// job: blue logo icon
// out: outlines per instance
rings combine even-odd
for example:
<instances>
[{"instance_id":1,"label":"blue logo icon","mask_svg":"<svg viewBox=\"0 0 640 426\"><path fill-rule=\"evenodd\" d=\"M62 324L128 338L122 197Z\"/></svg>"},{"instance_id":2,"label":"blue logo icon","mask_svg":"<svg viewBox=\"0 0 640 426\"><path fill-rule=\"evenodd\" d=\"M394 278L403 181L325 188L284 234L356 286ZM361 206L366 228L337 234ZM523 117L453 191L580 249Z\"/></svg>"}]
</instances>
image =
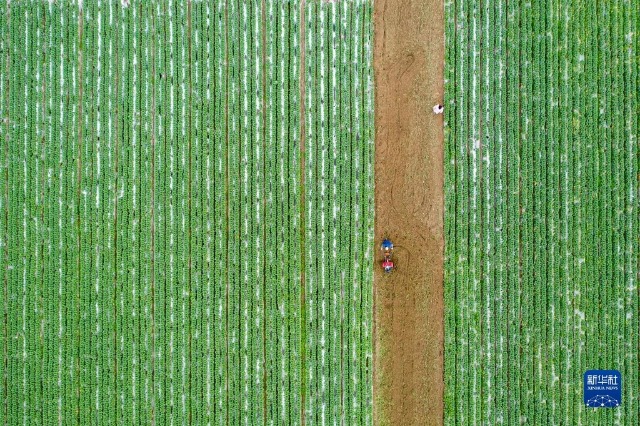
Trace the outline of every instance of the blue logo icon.
<instances>
[{"instance_id":1,"label":"blue logo icon","mask_svg":"<svg viewBox=\"0 0 640 426\"><path fill-rule=\"evenodd\" d=\"M600 408L614 408L620 406L622 401L622 380L621 373L617 370L587 370L584 374L584 402L587 407Z\"/></svg>"}]
</instances>

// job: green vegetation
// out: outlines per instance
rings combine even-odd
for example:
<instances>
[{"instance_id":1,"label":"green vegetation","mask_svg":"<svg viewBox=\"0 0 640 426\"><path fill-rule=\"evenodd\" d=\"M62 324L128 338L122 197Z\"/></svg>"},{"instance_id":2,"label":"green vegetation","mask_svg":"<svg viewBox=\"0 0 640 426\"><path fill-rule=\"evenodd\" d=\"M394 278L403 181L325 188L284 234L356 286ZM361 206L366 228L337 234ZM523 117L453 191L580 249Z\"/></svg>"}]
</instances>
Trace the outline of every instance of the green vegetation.
<instances>
[{"instance_id":1,"label":"green vegetation","mask_svg":"<svg viewBox=\"0 0 640 426\"><path fill-rule=\"evenodd\" d=\"M0 226L1 316L0 424L192 424L196 425L291 424L372 424L372 391L373 139L372 6L370 1L339 2L279 0L202 2L101 0L80 2L0 2Z\"/></svg>"},{"instance_id":2,"label":"green vegetation","mask_svg":"<svg viewBox=\"0 0 640 426\"><path fill-rule=\"evenodd\" d=\"M635 425L640 417L638 358L639 153L639 15L633 2L564 1L490 2L446 1L445 220L446 249L445 264L445 423L451 425L488 424L584 424L612 424ZM586 409L582 400L582 374L588 369L619 369L623 377L623 405L616 409Z\"/></svg>"}]
</instances>

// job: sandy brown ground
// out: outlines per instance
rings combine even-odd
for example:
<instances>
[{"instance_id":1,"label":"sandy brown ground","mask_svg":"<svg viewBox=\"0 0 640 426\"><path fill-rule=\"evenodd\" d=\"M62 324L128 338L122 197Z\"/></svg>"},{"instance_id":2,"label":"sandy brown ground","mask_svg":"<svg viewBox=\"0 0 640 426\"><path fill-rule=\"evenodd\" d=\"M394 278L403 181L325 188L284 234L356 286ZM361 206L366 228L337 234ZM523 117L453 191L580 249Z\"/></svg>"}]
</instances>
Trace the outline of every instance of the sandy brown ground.
<instances>
[{"instance_id":1,"label":"sandy brown ground","mask_svg":"<svg viewBox=\"0 0 640 426\"><path fill-rule=\"evenodd\" d=\"M375 337L374 368L375 421L377 425L439 425L443 423L443 185L443 144L442 115L433 115L432 106L443 101L444 28L442 0L375 0L375 42L374 63L376 86L376 199L376 243L387 235L396 245L394 256L398 270L386 276L379 266L375 268L374 287L374 309Z\"/></svg>"}]
</instances>

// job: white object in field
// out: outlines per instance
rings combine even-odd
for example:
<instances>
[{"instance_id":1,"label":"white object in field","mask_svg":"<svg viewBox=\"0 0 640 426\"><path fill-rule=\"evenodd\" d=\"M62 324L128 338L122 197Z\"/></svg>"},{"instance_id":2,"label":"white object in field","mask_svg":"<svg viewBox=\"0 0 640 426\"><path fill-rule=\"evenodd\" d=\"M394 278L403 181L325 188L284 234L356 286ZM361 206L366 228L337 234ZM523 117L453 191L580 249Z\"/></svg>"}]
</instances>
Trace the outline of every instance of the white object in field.
<instances>
[{"instance_id":1,"label":"white object in field","mask_svg":"<svg viewBox=\"0 0 640 426\"><path fill-rule=\"evenodd\" d=\"M433 112L436 114L442 114L444 110L444 106L440 104L437 104L433 106Z\"/></svg>"}]
</instances>

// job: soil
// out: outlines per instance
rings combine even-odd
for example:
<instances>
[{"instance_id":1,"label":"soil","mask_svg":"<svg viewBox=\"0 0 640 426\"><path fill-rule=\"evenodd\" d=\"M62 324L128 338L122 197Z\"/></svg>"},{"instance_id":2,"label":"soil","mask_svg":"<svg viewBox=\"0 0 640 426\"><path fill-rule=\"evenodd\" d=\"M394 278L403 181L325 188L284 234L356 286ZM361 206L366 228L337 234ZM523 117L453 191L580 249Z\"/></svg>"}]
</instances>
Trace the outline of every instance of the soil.
<instances>
[{"instance_id":1,"label":"soil","mask_svg":"<svg viewBox=\"0 0 640 426\"><path fill-rule=\"evenodd\" d=\"M395 244L394 259L398 269L387 275L380 266L376 264L374 280L374 415L376 425L441 425L443 421L443 335L443 216L444 210L443 187L443 116L434 114L432 109L435 104L443 104L444 26L442 0L375 0L375 40L374 63L376 90L376 154L375 163L376 245L386 236ZM383 258L378 250L377 263Z\"/></svg>"}]
</instances>

